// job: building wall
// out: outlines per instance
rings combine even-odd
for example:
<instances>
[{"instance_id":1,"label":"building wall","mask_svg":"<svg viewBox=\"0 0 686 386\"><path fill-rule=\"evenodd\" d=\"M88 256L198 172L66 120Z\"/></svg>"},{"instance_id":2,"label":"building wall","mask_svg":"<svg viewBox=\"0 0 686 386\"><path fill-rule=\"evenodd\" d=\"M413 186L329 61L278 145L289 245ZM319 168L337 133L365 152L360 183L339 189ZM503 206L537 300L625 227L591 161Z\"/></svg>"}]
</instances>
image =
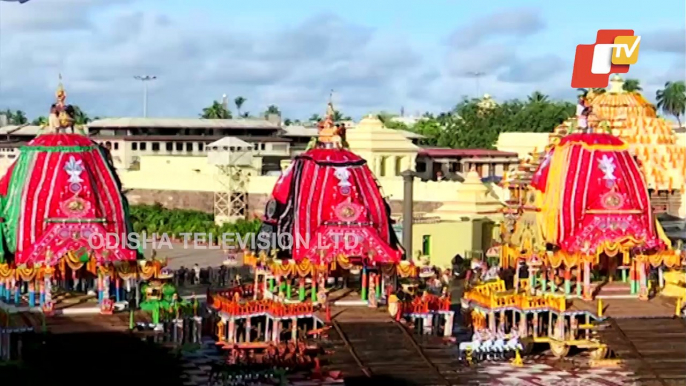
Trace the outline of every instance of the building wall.
<instances>
[{"instance_id":1,"label":"building wall","mask_svg":"<svg viewBox=\"0 0 686 386\"><path fill-rule=\"evenodd\" d=\"M493 227L491 222L485 219L474 219L460 222L448 221L423 224L419 223L413 225L413 259L423 254L423 241L425 237L429 236L429 259L431 264L445 268L451 267L451 261L455 255L469 256L471 251L485 251L492 246L497 226Z\"/></svg>"},{"instance_id":2,"label":"building wall","mask_svg":"<svg viewBox=\"0 0 686 386\"><path fill-rule=\"evenodd\" d=\"M140 170L118 170L119 175L125 189L137 191L144 190L186 192L214 192L226 189L222 184L222 178L218 174L216 168L208 164L206 157L145 156L141 158ZM452 181L436 181L422 182L415 179L414 188L414 201L428 204L418 204L415 211L434 210L444 202L455 200L456 193L460 183ZM246 174L250 173L247 192L250 196L270 195L278 176L257 176L254 169L245 169ZM378 177L383 193L392 202L403 202L403 182L401 177ZM394 209L399 210L399 204L394 204ZM182 202L190 202L192 199L183 199ZM258 208L250 208L262 210L263 205Z\"/></svg>"},{"instance_id":3,"label":"building wall","mask_svg":"<svg viewBox=\"0 0 686 386\"><path fill-rule=\"evenodd\" d=\"M159 203L168 208L181 209L190 209L204 211L210 213L214 211L214 192L209 192L186 190L182 191L176 190L132 189L125 189L126 196L132 205L141 204L150 204ZM260 194L248 193L248 205L251 215L256 216L260 216L264 214L264 209L269 198L269 194ZM442 203L434 202L425 202L415 201L414 206L415 213L430 213L434 211L442 205ZM402 209L403 201L395 200L391 200L390 203L392 214L399 216L402 214Z\"/></svg>"},{"instance_id":4,"label":"building wall","mask_svg":"<svg viewBox=\"0 0 686 386\"><path fill-rule=\"evenodd\" d=\"M182 156L192 158L207 156L206 145L213 141L125 141L121 139L108 139L104 137L99 137L94 140L103 145L110 144L111 152L114 164L117 169L127 169L132 168L136 169L141 162L142 158L148 158L152 156ZM253 143L254 151L253 157L274 156L281 156L286 157L290 155L289 143L285 142Z\"/></svg>"},{"instance_id":5,"label":"building wall","mask_svg":"<svg viewBox=\"0 0 686 386\"><path fill-rule=\"evenodd\" d=\"M509 132L505 133L500 133L496 145L497 150L501 151L517 153L520 159L525 158L532 152L537 151L537 152L544 151L550 141L549 137L549 133L534 133Z\"/></svg>"}]
</instances>

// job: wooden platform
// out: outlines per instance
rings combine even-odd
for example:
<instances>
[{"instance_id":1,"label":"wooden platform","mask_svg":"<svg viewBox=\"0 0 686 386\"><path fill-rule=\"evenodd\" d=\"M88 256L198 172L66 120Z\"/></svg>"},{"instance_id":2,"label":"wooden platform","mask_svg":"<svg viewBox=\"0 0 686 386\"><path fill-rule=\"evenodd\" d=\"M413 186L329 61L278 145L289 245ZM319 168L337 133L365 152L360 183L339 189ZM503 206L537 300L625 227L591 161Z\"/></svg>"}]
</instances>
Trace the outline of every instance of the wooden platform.
<instances>
[{"instance_id":1,"label":"wooden platform","mask_svg":"<svg viewBox=\"0 0 686 386\"><path fill-rule=\"evenodd\" d=\"M45 326L48 332L56 334L73 333L112 332L121 332L128 331L129 327L129 312L110 315L91 314L85 315L58 315L45 317ZM20 312L12 315L12 325L16 327L28 327L40 332L43 328L43 314L35 312ZM134 323L151 323L150 315L141 311L137 311L134 315Z\"/></svg>"},{"instance_id":2,"label":"wooden platform","mask_svg":"<svg viewBox=\"0 0 686 386\"><path fill-rule=\"evenodd\" d=\"M608 319L607 328L600 330L600 338L620 361L624 367L634 371L641 385L681 385L686 384L686 323L683 319L675 318L647 319Z\"/></svg>"},{"instance_id":3,"label":"wooden platform","mask_svg":"<svg viewBox=\"0 0 686 386\"><path fill-rule=\"evenodd\" d=\"M602 299L602 303L604 311L603 316L619 319L628 318L666 318L675 315L675 305L673 300L659 296L649 300L630 299L618 298ZM598 308L598 300L590 301L586 301L578 299L573 299L567 308L571 311L586 311L597 315Z\"/></svg>"}]
</instances>

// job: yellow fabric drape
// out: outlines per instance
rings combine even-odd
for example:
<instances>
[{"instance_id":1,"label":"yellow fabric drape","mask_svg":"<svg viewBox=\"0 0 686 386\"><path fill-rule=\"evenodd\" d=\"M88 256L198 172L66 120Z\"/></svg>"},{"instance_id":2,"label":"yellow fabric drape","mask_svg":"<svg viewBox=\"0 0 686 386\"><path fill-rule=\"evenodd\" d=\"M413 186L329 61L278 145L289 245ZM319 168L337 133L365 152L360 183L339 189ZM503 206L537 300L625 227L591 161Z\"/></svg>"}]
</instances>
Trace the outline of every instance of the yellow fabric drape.
<instances>
[{"instance_id":1,"label":"yellow fabric drape","mask_svg":"<svg viewBox=\"0 0 686 386\"><path fill-rule=\"evenodd\" d=\"M562 194L567 188L566 174L569 163L570 148L566 146L556 148L548 167L548 174L545 191L543 195L541 210L538 216L538 221L544 229L543 236L548 243L556 244L558 240L558 230L559 212L561 208Z\"/></svg>"}]
</instances>

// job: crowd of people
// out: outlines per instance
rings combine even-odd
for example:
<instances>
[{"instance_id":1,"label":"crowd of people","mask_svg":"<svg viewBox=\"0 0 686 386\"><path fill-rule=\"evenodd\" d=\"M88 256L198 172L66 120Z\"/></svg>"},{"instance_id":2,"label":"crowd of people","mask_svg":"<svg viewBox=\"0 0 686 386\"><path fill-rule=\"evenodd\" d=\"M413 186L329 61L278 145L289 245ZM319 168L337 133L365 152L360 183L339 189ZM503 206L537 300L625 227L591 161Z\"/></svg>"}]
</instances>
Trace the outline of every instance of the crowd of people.
<instances>
[{"instance_id":1,"label":"crowd of people","mask_svg":"<svg viewBox=\"0 0 686 386\"><path fill-rule=\"evenodd\" d=\"M189 268L182 266L178 269L174 271L174 281L175 285L180 287L202 285L211 285L219 287L228 287L242 284L241 283L242 278L241 273L245 274L245 268L236 268L228 267L223 265L219 267L209 267L201 268L197 263L193 267Z\"/></svg>"},{"instance_id":2,"label":"crowd of people","mask_svg":"<svg viewBox=\"0 0 686 386\"><path fill-rule=\"evenodd\" d=\"M291 342L271 343L265 348L258 350L235 347L231 348L225 362L215 364L212 369L210 377L211 382L222 380L227 381L232 384L246 384L263 379L280 379L282 384L285 384L285 377L288 373L311 372L314 378L321 376L319 355L324 353L321 349L308 346L303 340L296 343Z\"/></svg>"}]
</instances>

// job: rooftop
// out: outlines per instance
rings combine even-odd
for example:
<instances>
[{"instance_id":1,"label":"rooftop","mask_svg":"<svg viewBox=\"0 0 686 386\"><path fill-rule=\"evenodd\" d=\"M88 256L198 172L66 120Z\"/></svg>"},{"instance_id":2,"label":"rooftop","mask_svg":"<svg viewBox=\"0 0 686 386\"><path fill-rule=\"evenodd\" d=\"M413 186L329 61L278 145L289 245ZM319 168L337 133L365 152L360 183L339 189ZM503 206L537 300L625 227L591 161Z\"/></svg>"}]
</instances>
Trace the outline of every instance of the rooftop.
<instances>
[{"instance_id":1,"label":"rooftop","mask_svg":"<svg viewBox=\"0 0 686 386\"><path fill-rule=\"evenodd\" d=\"M513 152L509 152L487 149L461 149L439 148L423 148L419 150L418 155L432 157L508 157L517 158L518 154Z\"/></svg>"},{"instance_id":2,"label":"rooftop","mask_svg":"<svg viewBox=\"0 0 686 386\"><path fill-rule=\"evenodd\" d=\"M192 141L209 142L213 142L224 138L224 136L218 135L207 136L197 135L137 135L117 136L95 135L90 137L91 139L100 141L105 140L117 140L129 142L139 141L144 142L156 141L163 142L188 142ZM284 143L291 142L290 139L277 136L233 136L233 137L250 143L275 142Z\"/></svg>"},{"instance_id":3,"label":"rooftop","mask_svg":"<svg viewBox=\"0 0 686 386\"><path fill-rule=\"evenodd\" d=\"M31 125L9 125L0 127L0 135L28 136L34 136L38 134L41 130L41 126Z\"/></svg>"},{"instance_id":4,"label":"rooftop","mask_svg":"<svg viewBox=\"0 0 686 386\"><path fill-rule=\"evenodd\" d=\"M167 128L190 129L279 129L281 125L262 119L212 119L190 118L107 118L90 122L87 126L92 129L123 128Z\"/></svg>"},{"instance_id":5,"label":"rooftop","mask_svg":"<svg viewBox=\"0 0 686 386\"><path fill-rule=\"evenodd\" d=\"M284 136L291 137L316 137L318 134L318 127L312 127L296 125L291 125L289 126L285 126L282 128L284 131ZM411 140L414 139L422 139L427 137L420 134L409 131L403 130L394 130L400 133L406 138ZM347 128L352 131L355 130L355 126Z\"/></svg>"}]
</instances>

